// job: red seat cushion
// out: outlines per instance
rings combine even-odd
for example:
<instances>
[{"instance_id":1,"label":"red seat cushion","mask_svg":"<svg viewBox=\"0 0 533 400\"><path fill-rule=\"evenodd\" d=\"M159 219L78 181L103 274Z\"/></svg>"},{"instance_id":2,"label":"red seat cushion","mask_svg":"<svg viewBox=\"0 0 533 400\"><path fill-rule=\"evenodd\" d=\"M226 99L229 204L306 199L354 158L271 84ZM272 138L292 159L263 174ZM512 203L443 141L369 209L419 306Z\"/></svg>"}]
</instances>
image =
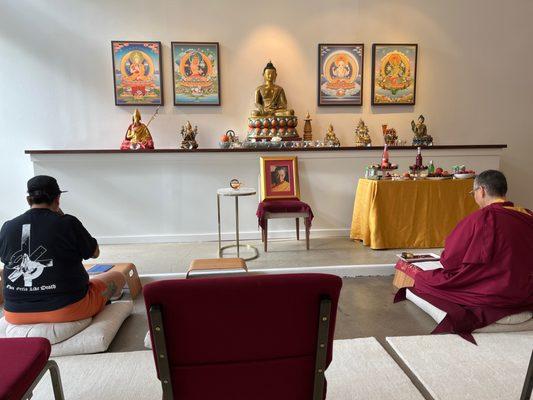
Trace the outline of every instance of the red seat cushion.
<instances>
[{"instance_id":1,"label":"red seat cushion","mask_svg":"<svg viewBox=\"0 0 533 400\"><path fill-rule=\"evenodd\" d=\"M47 363L51 350L51 346L48 340L43 338L2 338L0 341L0 399L5 400L19 400L32 384Z\"/></svg>"},{"instance_id":2,"label":"red seat cushion","mask_svg":"<svg viewBox=\"0 0 533 400\"><path fill-rule=\"evenodd\" d=\"M252 399L257 400L278 399L309 400L312 396L317 338L319 305L322 297L328 297L332 300L327 363L331 362L337 303L342 283L340 277L324 274L288 274L284 275L265 275L185 280L159 281L146 285L143 290L147 311L153 305L161 305L167 349L175 398L187 400L215 399L220 400Z\"/></svg>"},{"instance_id":3,"label":"red seat cushion","mask_svg":"<svg viewBox=\"0 0 533 400\"><path fill-rule=\"evenodd\" d=\"M297 199L280 199L278 200L265 200L259 203L256 215L258 219L259 226L264 229L265 227L265 214L267 213L307 213L308 215L305 219L306 224L309 228L314 217L311 207L306 203Z\"/></svg>"}]
</instances>

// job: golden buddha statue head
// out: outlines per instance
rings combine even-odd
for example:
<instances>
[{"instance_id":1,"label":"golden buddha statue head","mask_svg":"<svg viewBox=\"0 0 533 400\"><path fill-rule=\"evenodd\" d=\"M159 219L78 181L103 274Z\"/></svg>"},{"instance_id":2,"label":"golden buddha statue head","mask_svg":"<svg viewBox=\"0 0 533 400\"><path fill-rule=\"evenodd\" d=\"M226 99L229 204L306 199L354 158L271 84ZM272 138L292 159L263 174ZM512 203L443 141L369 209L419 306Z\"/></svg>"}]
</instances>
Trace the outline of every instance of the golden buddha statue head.
<instances>
[{"instance_id":1,"label":"golden buddha statue head","mask_svg":"<svg viewBox=\"0 0 533 400\"><path fill-rule=\"evenodd\" d=\"M277 75L277 71L271 61L269 61L265 67L263 71L263 76L266 83L268 83L272 84L275 82Z\"/></svg>"}]
</instances>

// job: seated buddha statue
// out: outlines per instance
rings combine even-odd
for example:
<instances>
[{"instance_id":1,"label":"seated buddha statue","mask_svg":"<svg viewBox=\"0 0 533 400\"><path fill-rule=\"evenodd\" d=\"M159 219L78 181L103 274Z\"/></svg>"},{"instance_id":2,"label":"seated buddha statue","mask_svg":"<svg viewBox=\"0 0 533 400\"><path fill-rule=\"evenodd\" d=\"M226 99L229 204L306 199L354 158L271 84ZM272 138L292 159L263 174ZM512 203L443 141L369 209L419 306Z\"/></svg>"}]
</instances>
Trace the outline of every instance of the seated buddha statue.
<instances>
[{"instance_id":1,"label":"seated buddha statue","mask_svg":"<svg viewBox=\"0 0 533 400\"><path fill-rule=\"evenodd\" d=\"M264 69L263 74L264 81L265 83L257 88L255 92L255 104L257 109L253 110L251 116L258 116L268 117L273 116L290 116L294 115L294 111L287 108L287 101L284 90L282 87L275 84L277 73L276 69L270 61Z\"/></svg>"},{"instance_id":2,"label":"seated buddha statue","mask_svg":"<svg viewBox=\"0 0 533 400\"><path fill-rule=\"evenodd\" d=\"M420 115L417 123L411 120L411 125L413 133L414 133L413 142L412 141L413 146L429 146L433 144L433 140L432 136L428 134L427 130L427 126L425 124L425 119L423 115Z\"/></svg>"},{"instance_id":3,"label":"seated buddha statue","mask_svg":"<svg viewBox=\"0 0 533 400\"><path fill-rule=\"evenodd\" d=\"M148 128L145 124L141 122L141 115L138 109L136 109L132 117L132 124L130 124L128 128L124 139L121 146L121 150L154 149L154 145L152 137Z\"/></svg>"},{"instance_id":4,"label":"seated buddha statue","mask_svg":"<svg viewBox=\"0 0 533 400\"><path fill-rule=\"evenodd\" d=\"M248 128L247 140L256 141L268 141L275 137L281 138L281 140L300 140L296 128L298 121L293 110L287 108L287 101L284 90L282 87L275 84L277 73L273 64L270 61L266 66L263 71L264 84L258 87L255 92L255 101L256 109L252 111L251 115L248 119Z\"/></svg>"}]
</instances>

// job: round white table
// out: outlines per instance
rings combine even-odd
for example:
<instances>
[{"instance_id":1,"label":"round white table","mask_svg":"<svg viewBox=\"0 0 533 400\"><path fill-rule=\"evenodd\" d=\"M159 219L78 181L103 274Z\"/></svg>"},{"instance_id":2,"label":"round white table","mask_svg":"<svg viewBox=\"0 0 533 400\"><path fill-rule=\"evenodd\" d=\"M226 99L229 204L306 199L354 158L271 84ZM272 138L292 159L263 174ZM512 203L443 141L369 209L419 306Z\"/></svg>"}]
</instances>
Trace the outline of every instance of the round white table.
<instances>
[{"instance_id":1,"label":"round white table","mask_svg":"<svg viewBox=\"0 0 533 400\"><path fill-rule=\"evenodd\" d=\"M218 257L222 259L224 250L235 247L237 248L237 257L240 258L240 247L241 247L239 240L239 211L238 209L239 197L256 195L256 189L243 187L238 189L228 188L222 188L217 190L218 238ZM236 241L236 245L229 245L222 247L221 242L221 226L220 203L220 196L234 197L235 201ZM243 259L247 261L255 259L260 255L257 248L249 244L247 244L242 246L254 253L254 255Z\"/></svg>"}]
</instances>

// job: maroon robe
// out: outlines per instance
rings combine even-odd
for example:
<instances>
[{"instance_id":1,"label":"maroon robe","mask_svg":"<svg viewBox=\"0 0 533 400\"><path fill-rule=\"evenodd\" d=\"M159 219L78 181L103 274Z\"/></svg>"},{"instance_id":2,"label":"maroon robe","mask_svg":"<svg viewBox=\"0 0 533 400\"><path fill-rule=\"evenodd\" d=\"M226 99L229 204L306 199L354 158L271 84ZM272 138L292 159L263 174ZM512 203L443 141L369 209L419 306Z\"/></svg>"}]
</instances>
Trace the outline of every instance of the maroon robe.
<instances>
[{"instance_id":1,"label":"maroon robe","mask_svg":"<svg viewBox=\"0 0 533 400\"><path fill-rule=\"evenodd\" d=\"M533 214L528 210L515 208L512 202L492 203L462 220L447 238L441 260L444 269L420 271L414 276L415 284L411 290L416 294L448 314L434 332L457 332L470 339L472 331L492 323L506 316L528 310L533 310ZM405 289L397 295L396 301L403 300Z\"/></svg>"}]
</instances>

